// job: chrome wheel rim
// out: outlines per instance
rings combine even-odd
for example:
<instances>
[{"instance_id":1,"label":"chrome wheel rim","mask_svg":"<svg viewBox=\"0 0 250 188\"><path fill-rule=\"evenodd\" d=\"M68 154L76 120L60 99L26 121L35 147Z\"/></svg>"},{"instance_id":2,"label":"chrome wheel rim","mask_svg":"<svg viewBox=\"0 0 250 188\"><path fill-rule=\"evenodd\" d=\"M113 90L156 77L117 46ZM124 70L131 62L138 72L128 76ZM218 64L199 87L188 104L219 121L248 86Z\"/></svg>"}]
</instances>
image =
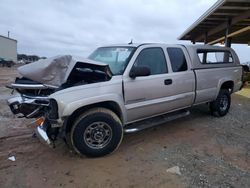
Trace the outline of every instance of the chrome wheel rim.
<instances>
[{"instance_id":1,"label":"chrome wheel rim","mask_svg":"<svg viewBox=\"0 0 250 188\"><path fill-rule=\"evenodd\" d=\"M107 123L103 122L95 122L91 124L85 129L84 136L84 140L88 147L89 147L93 149L99 149L103 148L108 145L110 141L112 138L112 130L110 126Z\"/></svg>"},{"instance_id":2,"label":"chrome wheel rim","mask_svg":"<svg viewBox=\"0 0 250 188\"><path fill-rule=\"evenodd\" d=\"M223 95L220 100L220 104L218 105L220 105L220 109L221 111L225 111L227 109L228 105L228 99L226 95Z\"/></svg>"}]
</instances>

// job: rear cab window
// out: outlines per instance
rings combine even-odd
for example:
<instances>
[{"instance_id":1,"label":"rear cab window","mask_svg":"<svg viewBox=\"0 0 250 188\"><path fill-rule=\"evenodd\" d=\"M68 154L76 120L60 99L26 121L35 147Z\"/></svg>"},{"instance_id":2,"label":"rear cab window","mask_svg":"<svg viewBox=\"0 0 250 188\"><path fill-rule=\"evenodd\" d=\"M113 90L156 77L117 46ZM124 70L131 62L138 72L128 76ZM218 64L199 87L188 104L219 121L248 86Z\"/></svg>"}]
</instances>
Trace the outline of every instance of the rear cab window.
<instances>
[{"instance_id":1,"label":"rear cab window","mask_svg":"<svg viewBox=\"0 0 250 188\"><path fill-rule=\"evenodd\" d=\"M234 61L231 52L227 51L219 50L207 50L203 49L201 50L197 50L197 54L199 58L200 62L200 63L205 64L216 64L233 63Z\"/></svg>"},{"instance_id":2,"label":"rear cab window","mask_svg":"<svg viewBox=\"0 0 250 188\"><path fill-rule=\"evenodd\" d=\"M188 68L186 58L182 49L177 47L168 47L167 50L169 56L172 69L173 72L178 72L187 71Z\"/></svg>"}]
</instances>

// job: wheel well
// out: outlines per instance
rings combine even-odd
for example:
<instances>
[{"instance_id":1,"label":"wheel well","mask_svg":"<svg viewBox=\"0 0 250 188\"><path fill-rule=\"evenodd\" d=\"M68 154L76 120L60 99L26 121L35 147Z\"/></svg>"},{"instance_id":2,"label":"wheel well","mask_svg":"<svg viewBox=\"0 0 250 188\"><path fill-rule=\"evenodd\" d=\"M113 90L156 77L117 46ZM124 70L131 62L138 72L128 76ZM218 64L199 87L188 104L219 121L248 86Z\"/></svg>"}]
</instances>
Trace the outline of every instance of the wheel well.
<instances>
[{"instance_id":1,"label":"wheel well","mask_svg":"<svg viewBox=\"0 0 250 188\"><path fill-rule=\"evenodd\" d=\"M120 118L121 122L123 122L123 119L122 112L119 106L116 102L110 101L105 101L107 102L102 102L89 105L79 108L72 113L67 119L66 121L65 128L66 133L70 132L71 128L73 124L73 123L77 117L87 110L92 109L90 108L101 107L108 109L112 111Z\"/></svg>"},{"instance_id":2,"label":"wheel well","mask_svg":"<svg viewBox=\"0 0 250 188\"><path fill-rule=\"evenodd\" d=\"M221 86L221 89L228 89L231 94L233 91L234 86L234 82L232 81L228 81L224 82Z\"/></svg>"}]
</instances>

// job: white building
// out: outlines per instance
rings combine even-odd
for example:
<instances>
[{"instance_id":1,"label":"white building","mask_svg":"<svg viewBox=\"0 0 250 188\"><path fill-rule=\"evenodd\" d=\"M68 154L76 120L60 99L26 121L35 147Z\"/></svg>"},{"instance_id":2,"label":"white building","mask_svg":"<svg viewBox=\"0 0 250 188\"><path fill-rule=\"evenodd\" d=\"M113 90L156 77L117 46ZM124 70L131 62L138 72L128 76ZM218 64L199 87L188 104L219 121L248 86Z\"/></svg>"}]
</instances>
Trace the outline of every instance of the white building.
<instances>
[{"instance_id":1,"label":"white building","mask_svg":"<svg viewBox=\"0 0 250 188\"><path fill-rule=\"evenodd\" d=\"M6 60L11 60L15 62L17 62L17 40L13 39L3 36L0 35L0 58L2 58Z\"/></svg>"}]
</instances>

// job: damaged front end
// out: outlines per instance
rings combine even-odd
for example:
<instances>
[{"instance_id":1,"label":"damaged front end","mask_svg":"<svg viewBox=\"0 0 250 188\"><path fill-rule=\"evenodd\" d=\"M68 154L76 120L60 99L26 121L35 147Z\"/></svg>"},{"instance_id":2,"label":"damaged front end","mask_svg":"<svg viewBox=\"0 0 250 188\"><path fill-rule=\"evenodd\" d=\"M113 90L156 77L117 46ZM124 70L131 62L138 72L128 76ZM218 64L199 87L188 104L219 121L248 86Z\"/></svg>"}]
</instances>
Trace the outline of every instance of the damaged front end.
<instances>
[{"instance_id":1,"label":"damaged front end","mask_svg":"<svg viewBox=\"0 0 250 188\"><path fill-rule=\"evenodd\" d=\"M16 78L15 82L8 86L6 86L19 94L14 97L9 99L7 102L13 114L20 118L35 118L37 127L36 130L36 134L44 143L50 144L55 140L59 132L59 128L64 124L58 114L58 105L56 99L51 98L50 95L58 91L77 86L94 83L107 81L111 79L112 73L107 65L87 59L74 59L72 56L66 55L64 56L60 56L38 61L18 68L18 72L24 77Z\"/></svg>"},{"instance_id":2,"label":"damaged front end","mask_svg":"<svg viewBox=\"0 0 250 188\"><path fill-rule=\"evenodd\" d=\"M7 101L8 104L13 114L20 118L37 118L42 116L46 116L52 119L56 119L58 118L57 109L57 102L53 99L51 99L48 97L29 96L25 95L20 95L15 97L8 100Z\"/></svg>"},{"instance_id":3,"label":"damaged front end","mask_svg":"<svg viewBox=\"0 0 250 188\"><path fill-rule=\"evenodd\" d=\"M36 126L36 134L38 137L42 142L50 145L51 144L55 141L59 131L57 126L61 124L57 121L58 117L58 109L57 102L53 99L51 99L47 97L29 96L25 95L20 95L10 99L7 101L10 108L13 114L14 114L19 118L35 118L36 120L32 124Z\"/></svg>"}]
</instances>

